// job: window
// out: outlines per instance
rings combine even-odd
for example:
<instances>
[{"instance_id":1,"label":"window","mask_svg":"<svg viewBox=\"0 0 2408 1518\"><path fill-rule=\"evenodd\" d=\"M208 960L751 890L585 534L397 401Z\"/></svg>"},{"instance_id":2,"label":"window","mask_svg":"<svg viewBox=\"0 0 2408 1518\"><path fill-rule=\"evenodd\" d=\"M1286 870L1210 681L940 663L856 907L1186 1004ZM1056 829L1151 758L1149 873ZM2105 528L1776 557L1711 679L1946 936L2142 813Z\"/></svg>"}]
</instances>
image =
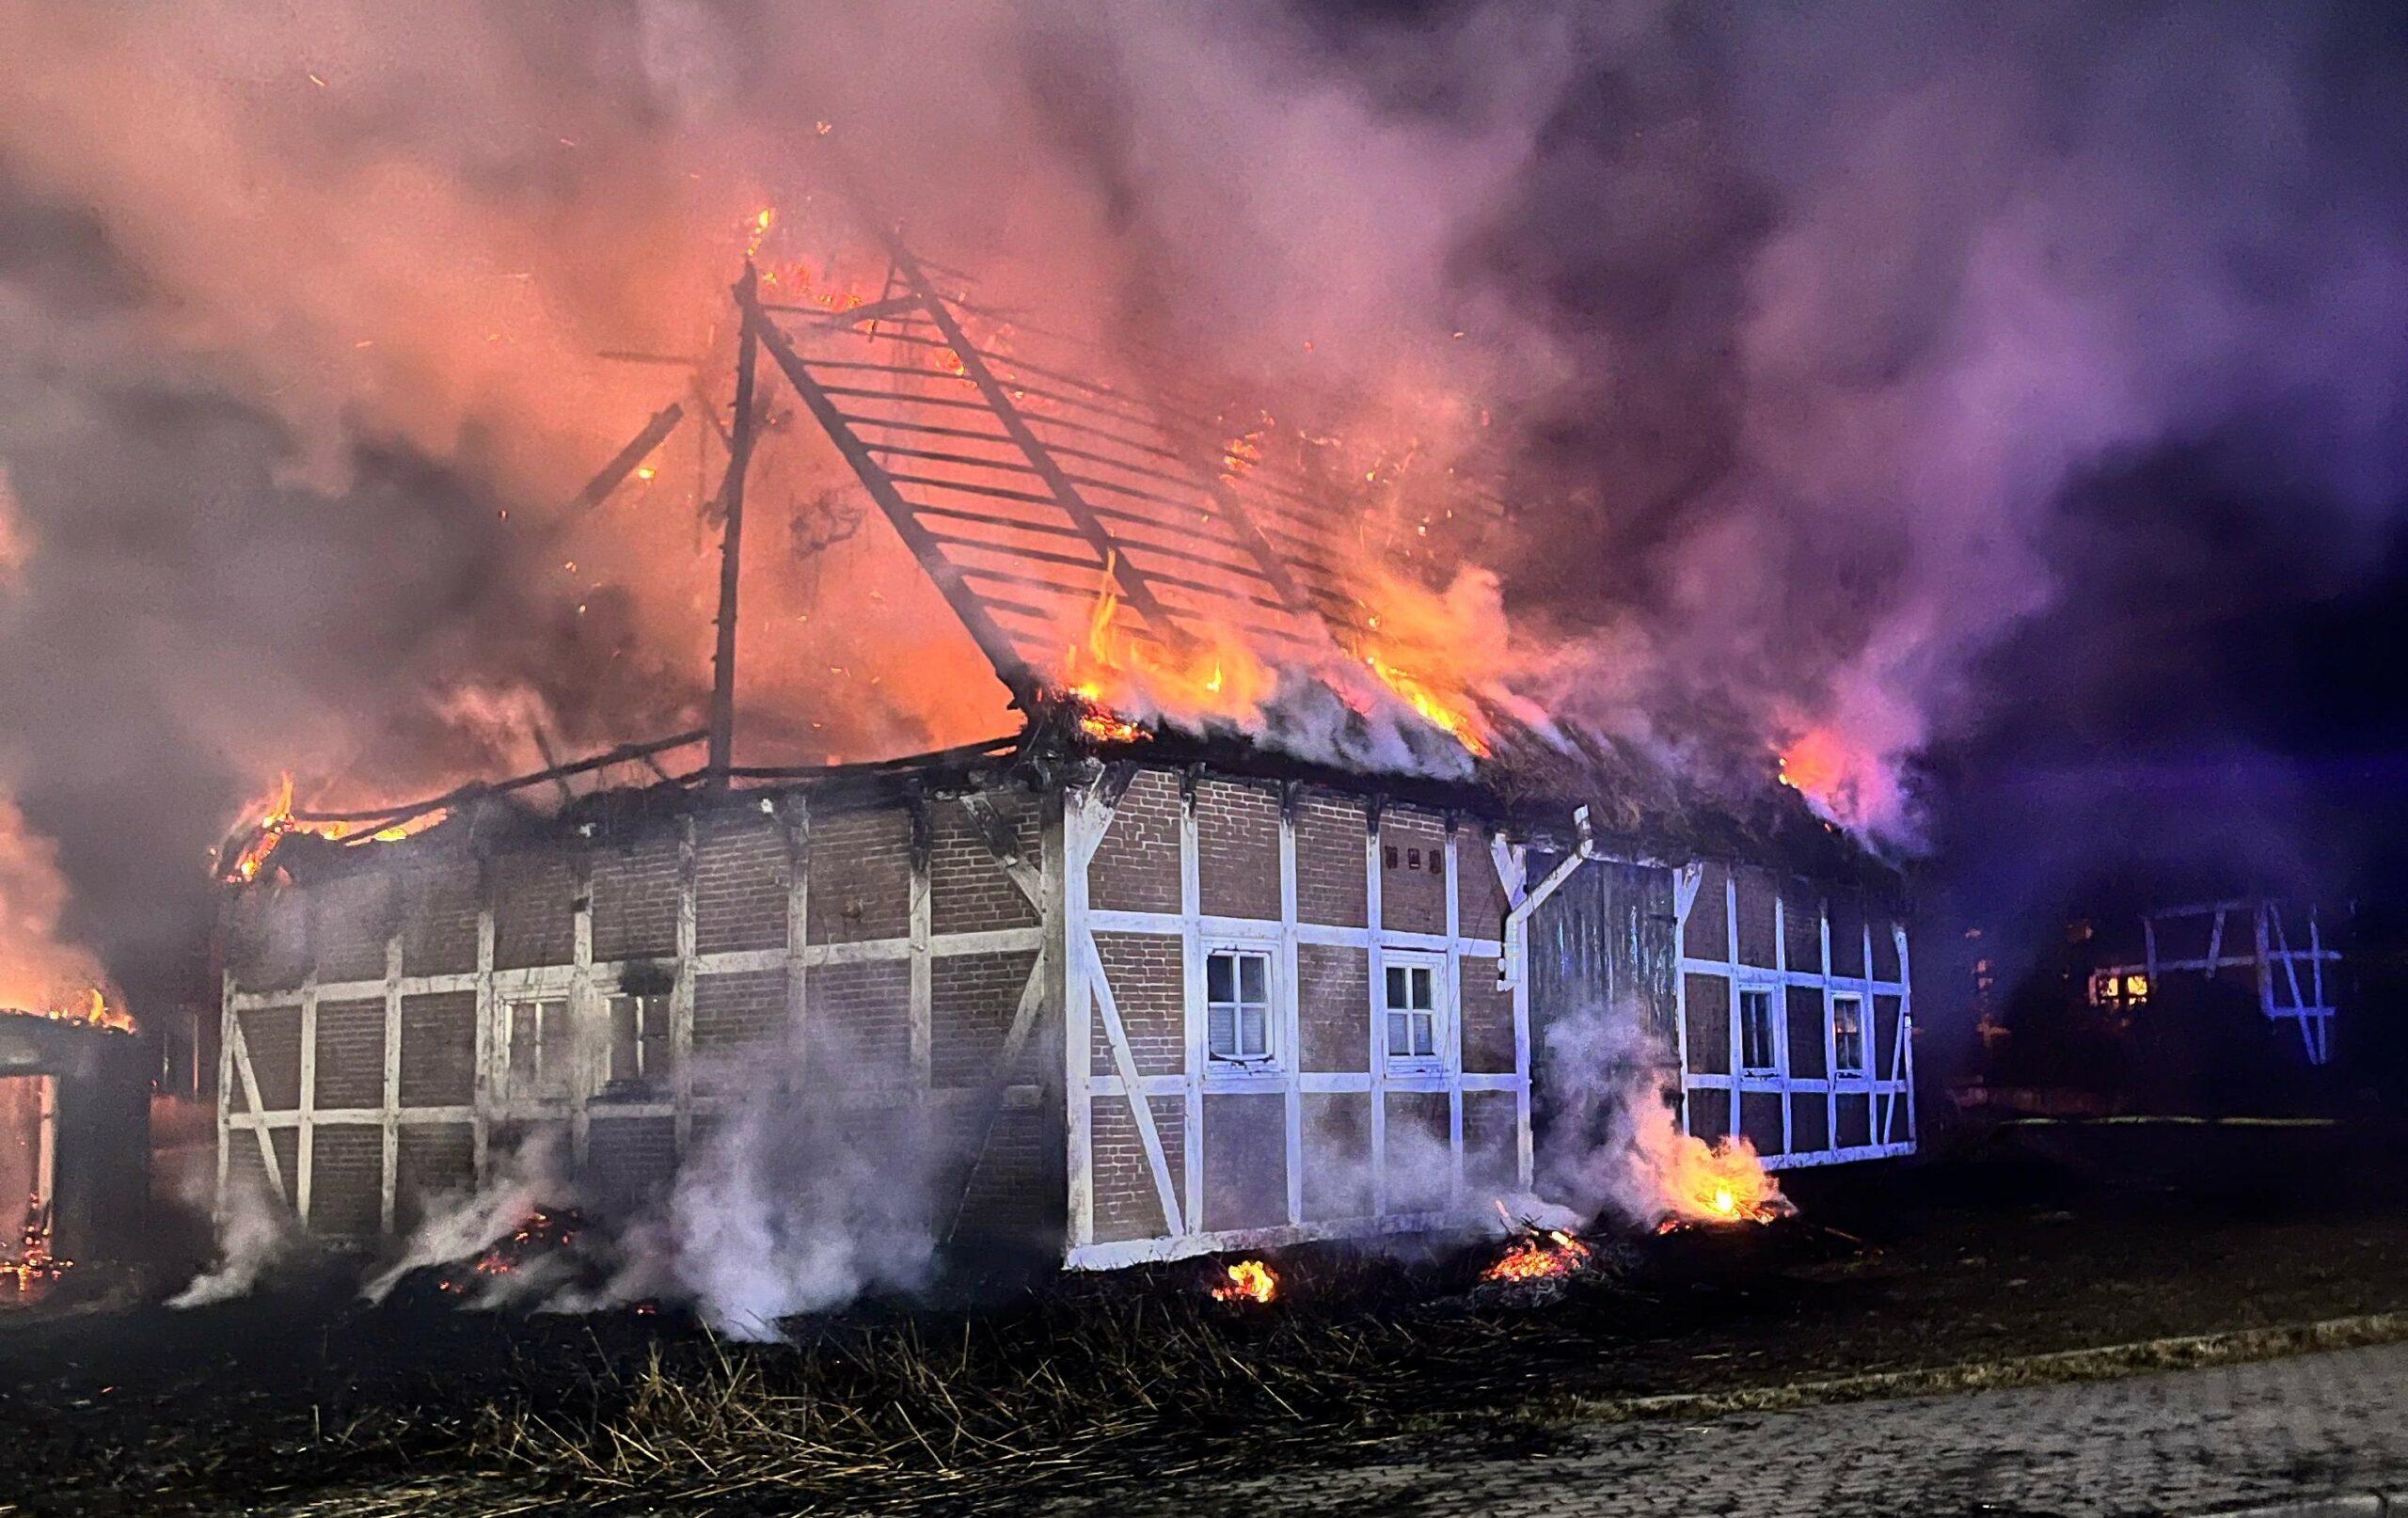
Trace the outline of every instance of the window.
<instances>
[{"instance_id":1,"label":"window","mask_svg":"<svg viewBox=\"0 0 2408 1518\"><path fill-rule=\"evenodd\" d=\"M1270 1059L1270 956L1264 952L1217 951L1209 954L1206 964L1208 1055L1213 1060L1236 1063L1262 1062Z\"/></svg>"},{"instance_id":2,"label":"window","mask_svg":"<svg viewBox=\"0 0 2408 1518\"><path fill-rule=\"evenodd\" d=\"M1864 1043L1861 998L1851 995L1833 996L1831 1003L1833 1066L1835 1072L1843 1074L1862 1074L1864 1067Z\"/></svg>"},{"instance_id":3,"label":"window","mask_svg":"<svg viewBox=\"0 0 2408 1518\"><path fill-rule=\"evenodd\" d=\"M2089 998L2093 1005L2115 1008L2127 1008L2146 1004L2149 994L2149 984L2146 972L2128 972L2110 970L2094 972L2089 987Z\"/></svg>"},{"instance_id":4,"label":"window","mask_svg":"<svg viewBox=\"0 0 2408 1518\"><path fill-rule=\"evenodd\" d=\"M1768 1072L1778 1069L1778 1050L1772 1006L1772 992L1768 989L1742 989L1739 993L1740 1002L1742 1046L1742 1067L1747 1071Z\"/></svg>"},{"instance_id":5,"label":"window","mask_svg":"<svg viewBox=\"0 0 2408 1518\"><path fill-rule=\"evenodd\" d=\"M612 1087L656 1083L667 1075L669 1055L669 997L657 994L641 995L624 994L611 997L609 1004L610 1037L604 1081Z\"/></svg>"},{"instance_id":6,"label":"window","mask_svg":"<svg viewBox=\"0 0 2408 1518\"><path fill-rule=\"evenodd\" d=\"M569 1091L576 1059L566 999L512 1001L505 1004L508 1065L507 1094L513 1097L565 1096Z\"/></svg>"},{"instance_id":7,"label":"window","mask_svg":"<svg viewBox=\"0 0 2408 1518\"><path fill-rule=\"evenodd\" d=\"M1434 998L1434 966L1389 961L1386 966L1386 1053L1390 1061L1431 1061L1437 1058L1437 1014Z\"/></svg>"}]
</instances>

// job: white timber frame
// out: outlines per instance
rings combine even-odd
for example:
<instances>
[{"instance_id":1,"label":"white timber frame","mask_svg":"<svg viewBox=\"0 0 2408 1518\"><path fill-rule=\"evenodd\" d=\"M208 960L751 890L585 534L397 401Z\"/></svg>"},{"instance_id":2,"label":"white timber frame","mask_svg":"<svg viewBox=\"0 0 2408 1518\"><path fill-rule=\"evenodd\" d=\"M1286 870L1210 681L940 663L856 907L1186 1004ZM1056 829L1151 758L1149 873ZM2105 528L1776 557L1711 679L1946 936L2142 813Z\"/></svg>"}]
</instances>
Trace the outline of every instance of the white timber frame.
<instances>
[{"instance_id":1,"label":"white timber frame","mask_svg":"<svg viewBox=\"0 0 2408 1518\"><path fill-rule=\"evenodd\" d=\"M2332 1060L2331 1025L2336 1010L2328 996L2326 966L2338 964L2344 956L2323 944L2319 907L2307 905L2303 941L2295 946L2285 924L2286 904L2273 898L2229 900L2152 910L2143 915L2144 958L2141 963L2101 966L2097 973L2121 975L2143 973L2153 997L2165 972L2194 972L2210 981L2226 969L2248 971L2261 1015L2272 1021L2293 1023L2307 1063L2320 1067ZM2186 919L2205 920L2210 926L2205 955L2162 957L2161 933ZM2246 950L2227 950L2236 920L2248 924Z\"/></svg>"},{"instance_id":2,"label":"white timber frame","mask_svg":"<svg viewBox=\"0 0 2408 1518\"><path fill-rule=\"evenodd\" d=\"M1528 1012L1517 1004L1515 1069L1508 1074L1464 1071L1457 984L1445 988L1441 1060L1428 1070L1389 1069L1384 1057L1383 953L1425 955L1460 977L1465 961L1502 961L1503 940L1465 933L1460 920L1460 824L1448 826L1443 861L1450 931L1433 933L1381 927L1383 862L1374 799L1347 797L1367 809L1363 852L1368 927L1304 922L1299 908L1296 809L1285 790L1277 824L1279 919L1222 916L1201 911L1201 854L1195 785L1182 786L1180 806L1180 909L1177 912L1094 908L1090 901L1091 870L1106 841L1117 801L1101 783L1069 788L1063 799L1061 930L1067 942L1064 1036L1069 1197L1066 1263L1071 1269L1106 1269L1223 1251L1269 1249L1310 1240L1459 1226L1487 1204L1464 1193L1464 1096L1473 1092L1511 1093L1516 1100L1519 1182L1527 1188L1530 1166ZM1208 1095L1273 1094L1283 1099L1287 1221L1282 1225L1234 1229L1203 1227L1203 1123ZM1176 1072L1142 1076L1095 939L1098 932L1173 939L1180 944L1184 1009L1183 1068ZM1340 1093L1370 1096L1367 1140L1371 1216L1306 1221L1302 1178L1307 1159L1302 1114L1305 1096ZM1343 1072L1304 1070L1298 990L1299 948L1307 944L1362 951L1370 990L1363 1009L1368 1067ZM1274 1056L1262 1068L1240 1068L1207 1058L1203 959L1211 951L1233 948L1272 956ZM1386 1097L1392 1092L1445 1093L1456 1204L1441 1210L1389 1211L1386 1168ZM1127 1100L1165 1229L1157 1237L1098 1241L1093 1158L1097 1103ZM1159 1099L1179 1101L1183 1116L1180 1152L1169 1152L1152 1109ZM1110 1071L1097 1073L1093 1051L1099 1031L1108 1053Z\"/></svg>"},{"instance_id":3,"label":"white timber frame","mask_svg":"<svg viewBox=\"0 0 2408 1518\"><path fill-rule=\"evenodd\" d=\"M1788 963L1788 894L1773 885L1773 967L1743 963L1739 943L1739 868L1723 869L1725 951L1719 958L1690 956L1687 930L1703 883L1703 865L1690 862L1675 874L1675 942L1683 948L1676 986L1683 1097L1680 1116L1683 1131L1695 1131L1694 1115L1701 1101L1726 1101L1726 1132L1741 1133L1742 1096L1762 1093L1781 1099L1782 1153L1764 1155L1766 1169L1796 1168L1910 1154L1917 1145L1910 963L1907 929L1894 922L1889 928L1897 964L1897 979L1877 978L1871 917L1861 925L1861 975L1834 973L1829 901L1817 896L1818 962L1807 967ZM1794 988L1813 990L1819 999L1824 1077L1794 1075L1789 1042L1788 993ZM1743 1032L1740 1001L1742 991L1764 991L1770 999L1778 1067L1767 1073L1742 1068ZM1729 1070L1701 1072L1688 1069L1687 1028L1691 1016L1728 1016ZM1859 1071L1843 1073L1834 1068L1833 1000L1844 995L1861 998L1863 1058ZM1838 1102L1845 1094L1867 1098L1870 1143L1839 1144ZM1824 1109L1825 1147L1793 1151L1796 1106L1810 1101ZM1724 1004L1698 1006L1687 987L1690 975L1720 981ZM1877 997L1895 998L1899 1009L1895 1030L1886 1048L1881 1045Z\"/></svg>"},{"instance_id":4,"label":"white timber frame","mask_svg":"<svg viewBox=\"0 0 2408 1518\"><path fill-rule=\"evenodd\" d=\"M1006 1080L1041 1018L1055 963L1047 925L933 933L927 850L911 849L910 930L905 937L826 943L808 941L810 808L800 793L758 803L781 821L792 860L786 896L787 943L771 949L697 952L697 833L691 814L677 819L676 911L670 1000L671 1071L657 1098L594 1099L593 1080L577 1079L566 1096L526 1097L508 1090L504 1008L513 1002L561 999L569 1002L581 1071L594 1075L609 1052L609 1000L626 990L623 975L648 987L662 970L659 957L599 960L594 955L590 854L576 850L570 962L497 970L493 872L481 871L474 971L405 975L401 925L384 941L384 972L377 979L321 983L310 933L310 966L298 985L272 989L244 989L230 970L223 974L217 1119L217 1206L225 1208L234 1145L256 1143L269 1190L308 1224L313 1190L312 1135L330 1127L371 1128L380 1132L379 1227L388 1233L396 1226L402 1133L412 1127L469 1128L475 1178L481 1182L494 1175L493 1133L504 1126L542 1125L563 1132L576 1162L585 1161L594 1122L645 1118L671 1120L677 1160L694 1144L694 1123L737 1107L743 1098L696 1089L693 1051L695 988L698 976L738 972L784 972L787 1037L799 1048L809 1014L808 975L822 965L905 962L910 979L912 1087L841 1086L815 1095L843 1107L891 1106L900 1095L990 1122L1001 1110L1034 1108L1043 1097L1039 1085ZM1000 952L1033 955L991 1082L978 1087L929 1089L928 1037L933 962L945 957ZM473 1092L467 1103L404 1105L401 1100L404 999L434 993L474 993ZM379 1106L324 1108L315 1102L316 1008L328 1001L382 1003L385 1038ZM299 1100L292 1109L267 1109L245 1032L248 1014L297 1008L301 1021ZM1045 864L1006 850L995 862L1043 920L1052 920L1053 878ZM273 1138L280 1129L296 1131L294 1174L288 1174ZM966 806L975 817L984 804L976 797L919 803Z\"/></svg>"}]
</instances>

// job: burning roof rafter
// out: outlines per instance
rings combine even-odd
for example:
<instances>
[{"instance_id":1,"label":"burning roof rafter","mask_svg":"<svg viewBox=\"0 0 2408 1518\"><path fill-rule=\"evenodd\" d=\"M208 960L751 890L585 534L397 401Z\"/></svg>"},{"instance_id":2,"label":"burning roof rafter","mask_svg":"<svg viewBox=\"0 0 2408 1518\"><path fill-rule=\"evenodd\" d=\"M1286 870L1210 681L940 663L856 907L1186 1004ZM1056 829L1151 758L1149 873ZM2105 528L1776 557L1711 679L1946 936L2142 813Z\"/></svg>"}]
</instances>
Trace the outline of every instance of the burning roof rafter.
<instances>
[{"instance_id":1,"label":"burning roof rafter","mask_svg":"<svg viewBox=\"0 0 2408 1518\"><path fill-rule=\"evenodd\" d=\"M1075 684L1075 650L1065 630L1085 630L1101 604L1126 612L1115 634L1191 659L1223 630L1259 649L1324 647L1354 606L1323 548L1333 524L1326 507L1271 481L1243 492L1232 481L1225 450L1136 395L1023 356L1028 335L1002 314L945 294L901 238L883 231L897 293L842 312L768 304L740 288L745 321L1022 705ZM1010 346L974 335L972 321L1016 331Z\"/></svg>"}]
</instances>

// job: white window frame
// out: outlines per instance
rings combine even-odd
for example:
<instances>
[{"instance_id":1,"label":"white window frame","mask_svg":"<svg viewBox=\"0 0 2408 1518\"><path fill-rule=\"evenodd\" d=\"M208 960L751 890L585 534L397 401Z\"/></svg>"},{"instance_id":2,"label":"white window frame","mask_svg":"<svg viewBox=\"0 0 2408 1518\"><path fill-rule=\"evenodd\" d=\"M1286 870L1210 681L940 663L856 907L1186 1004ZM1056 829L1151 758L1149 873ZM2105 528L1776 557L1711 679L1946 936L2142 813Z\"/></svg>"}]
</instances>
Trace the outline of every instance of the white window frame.
<instances>
[{"instance_id":1,"label":"white window frame","mask_svg":"<svg viewBox=\"0 0 2408 1518\"><path fill-rule=\"evenodd\" d=\"M1734 1053L1735 1067L1743 1075L1778 1076L1783 1072L1785 1008L1782 1004L1783 988L1777 985L1742 985L1734 988L1738 1000L1740 1046ZM1766 1038L1771 1057L1767 1064L1748 1060L1749 999L1752 997L1761 997L1766 1010Z\"/></svg>"},{"instance_id":2,"label":"white window frame","mask_svg":"<svg viewBox=\"0 0 2408 1518\"><path fill-rule=\"evenodd\" d=\"M1864 996L1858 992L1832 992L1829 1003L1832 1057L1832 1076L1862 1078L1867 1070L1865 1030L1866 1008ZM1842 1035L1841 1009L1844 1005L1854 1008L1853 1027L1854 1059L1846 1058L1848 1040Z\"/></svg>"},{"instance_id":3,"label":"white window frame","mask_svg":"<svg viewBox=\"0 0 2408 1518\"><path fill-rule=\"evenodd\" d=\"M1277 1068L1282 1052L1283 999L1276 945L1268 943L1217 942L1204 946L1200 965L1202 1043L1208 1069L1257 1072ZM1259 1053L1222 1053L1213 1050L1212 1011L1216 1004L1232 1007L1232 1029L1242 1050L1244 1008L1257 1004L1244 996L1243 960L1259 959L1263 966L1261 1007L1262 1050ZM1212 961L1225 956L1232 959L1232 1000L1217 1004L1212 994Z\"/></svg>"},{"instance_id":4,"label":"white window frame","mask_svg":"<svg viewBox=\"0 0 2408 1518\"><path fill-rule=\"evenodd\" d=\"M637 992L616 991L605 996L606 1036L601 1052L599 1077L602 1089L641 1089L666 1082L671 1060L669 1026L672 998L667 992ZM635 1004L634 1070L623 1071L616 1067L619 1050L618 1020L621 1004L626 1003ZM647 1012L657 1019L657 1068L645 1067Z\"/></svg>"},{"instance_id":5,"label":"white window frame","mask_svg":"<svg viewBox=\"0 0 2408 1518\"><path fill-rule=\"evenodd\" d=\"M1381 957L1379 1045L1387 1069L1435 1073L1446 1068L1450 1028L1445 957L1439 955L1382 949ZM1398 1052L1389 1040L1390 1018L1402 1013L1410 1020L1426 1009L1393 1006L1389 997L1388 973L1400 970L1405 973L1409 989L1414 972L1427 973L1431 1004L1426 1010L1430 1023L1432 1051L1426 1054Z\"/></svg>"},{"instance_id":6,"label":"white window frame","mask_svg":"<svg viewBox=\"0 0 2408 1518\"><path fill-rule=\"evenodd\" d=\"M503 1032L502 1085L509 1099L568 1099L578 1086L577 1043L572 997L563 992L548 994L535 993L506 997L501 1001ZM547 1049L543 1038L545 1007L559 1006L558 1024L563 1036L562 1048ZM526 1088L522 1089L518 1055L522 1037L530 1041Z\"/></svg>"}]
</instances>

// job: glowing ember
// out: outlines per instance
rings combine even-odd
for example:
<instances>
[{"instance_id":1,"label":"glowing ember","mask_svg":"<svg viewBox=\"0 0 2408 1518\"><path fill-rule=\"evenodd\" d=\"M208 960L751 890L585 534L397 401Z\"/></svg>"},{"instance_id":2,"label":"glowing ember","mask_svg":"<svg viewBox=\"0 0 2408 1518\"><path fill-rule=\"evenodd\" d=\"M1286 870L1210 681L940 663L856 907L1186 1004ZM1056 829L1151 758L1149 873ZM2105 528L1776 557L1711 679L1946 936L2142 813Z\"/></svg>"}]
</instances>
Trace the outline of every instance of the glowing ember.
<instances>
[{"instance_id":1,"label":"glowing ember","mask_svg":"<svg viewBox=\"0 0 2408 1518\"><path fill-rule=\"evenodd\" d=\"M445 1275L436 1285L444 1291L467 1291L478 1279L512 1274L538 1255L573 1247L584 1225L581 1215L574 1210L534 1208L509 1237L496 1243L465 1266L466 1275Z\"/></svg>"},{"instance_id":2,"label":"glowing ember","mask_svg":"<svg viewBox=\"0 0 2408 1518\"><path fill-rule=\"evenodd\" d=\"M25 1292L62 1276L73 1262L55 1256L52 1251L50 1224L40 1195L28 1199L27 1221L21 1231L15 1258L0 1259L0 1279L9 1280L18 1293Z\"/></svg>"},{"instance_id":3,"label":"glowing ember","mask_svg":"<svg viewBox=\"0 0 2408 1518\"><path fill-rule=\"evenodd\" d=\"M1483 1282L1505 1282L1560 1278L1574 1273L1590 1260L1592 1253L1589 1246L1569 1233L1553 1229L1525 1234L1481 1276Z\"/></svg>"},{"instance_id":4,"label":"glowing ember","mask_svg":"<svg viewBox=\"0 0 2408 1518\"><path fill-rule=\"evenodd\" d=\"M1213 1300L1228 1302L1244 1301L1265 1305L1275 1299L1278 1289L1277 1278L1267 1264L1258 1259L1245 1259L1226 1267L1227 1282L1210 1288Z\"/></svg>"},{"instance_id":5,"label":"glowing ember","mask_svg":"<svg viewBox=\"0 0 2408 1518\"><path fill-rule=\"evenodd\" d=\"M1672 1148L1663 1178L1662 1204L1667 1211L1657 1229L1665 1233L1687 1226L1770 1222L1795 1213L1797 1209L1782 1193L1748 1139L1727 1135L1710 1147L1695 1136L1682 1135Z\"/></svg>"}]
</instances>

